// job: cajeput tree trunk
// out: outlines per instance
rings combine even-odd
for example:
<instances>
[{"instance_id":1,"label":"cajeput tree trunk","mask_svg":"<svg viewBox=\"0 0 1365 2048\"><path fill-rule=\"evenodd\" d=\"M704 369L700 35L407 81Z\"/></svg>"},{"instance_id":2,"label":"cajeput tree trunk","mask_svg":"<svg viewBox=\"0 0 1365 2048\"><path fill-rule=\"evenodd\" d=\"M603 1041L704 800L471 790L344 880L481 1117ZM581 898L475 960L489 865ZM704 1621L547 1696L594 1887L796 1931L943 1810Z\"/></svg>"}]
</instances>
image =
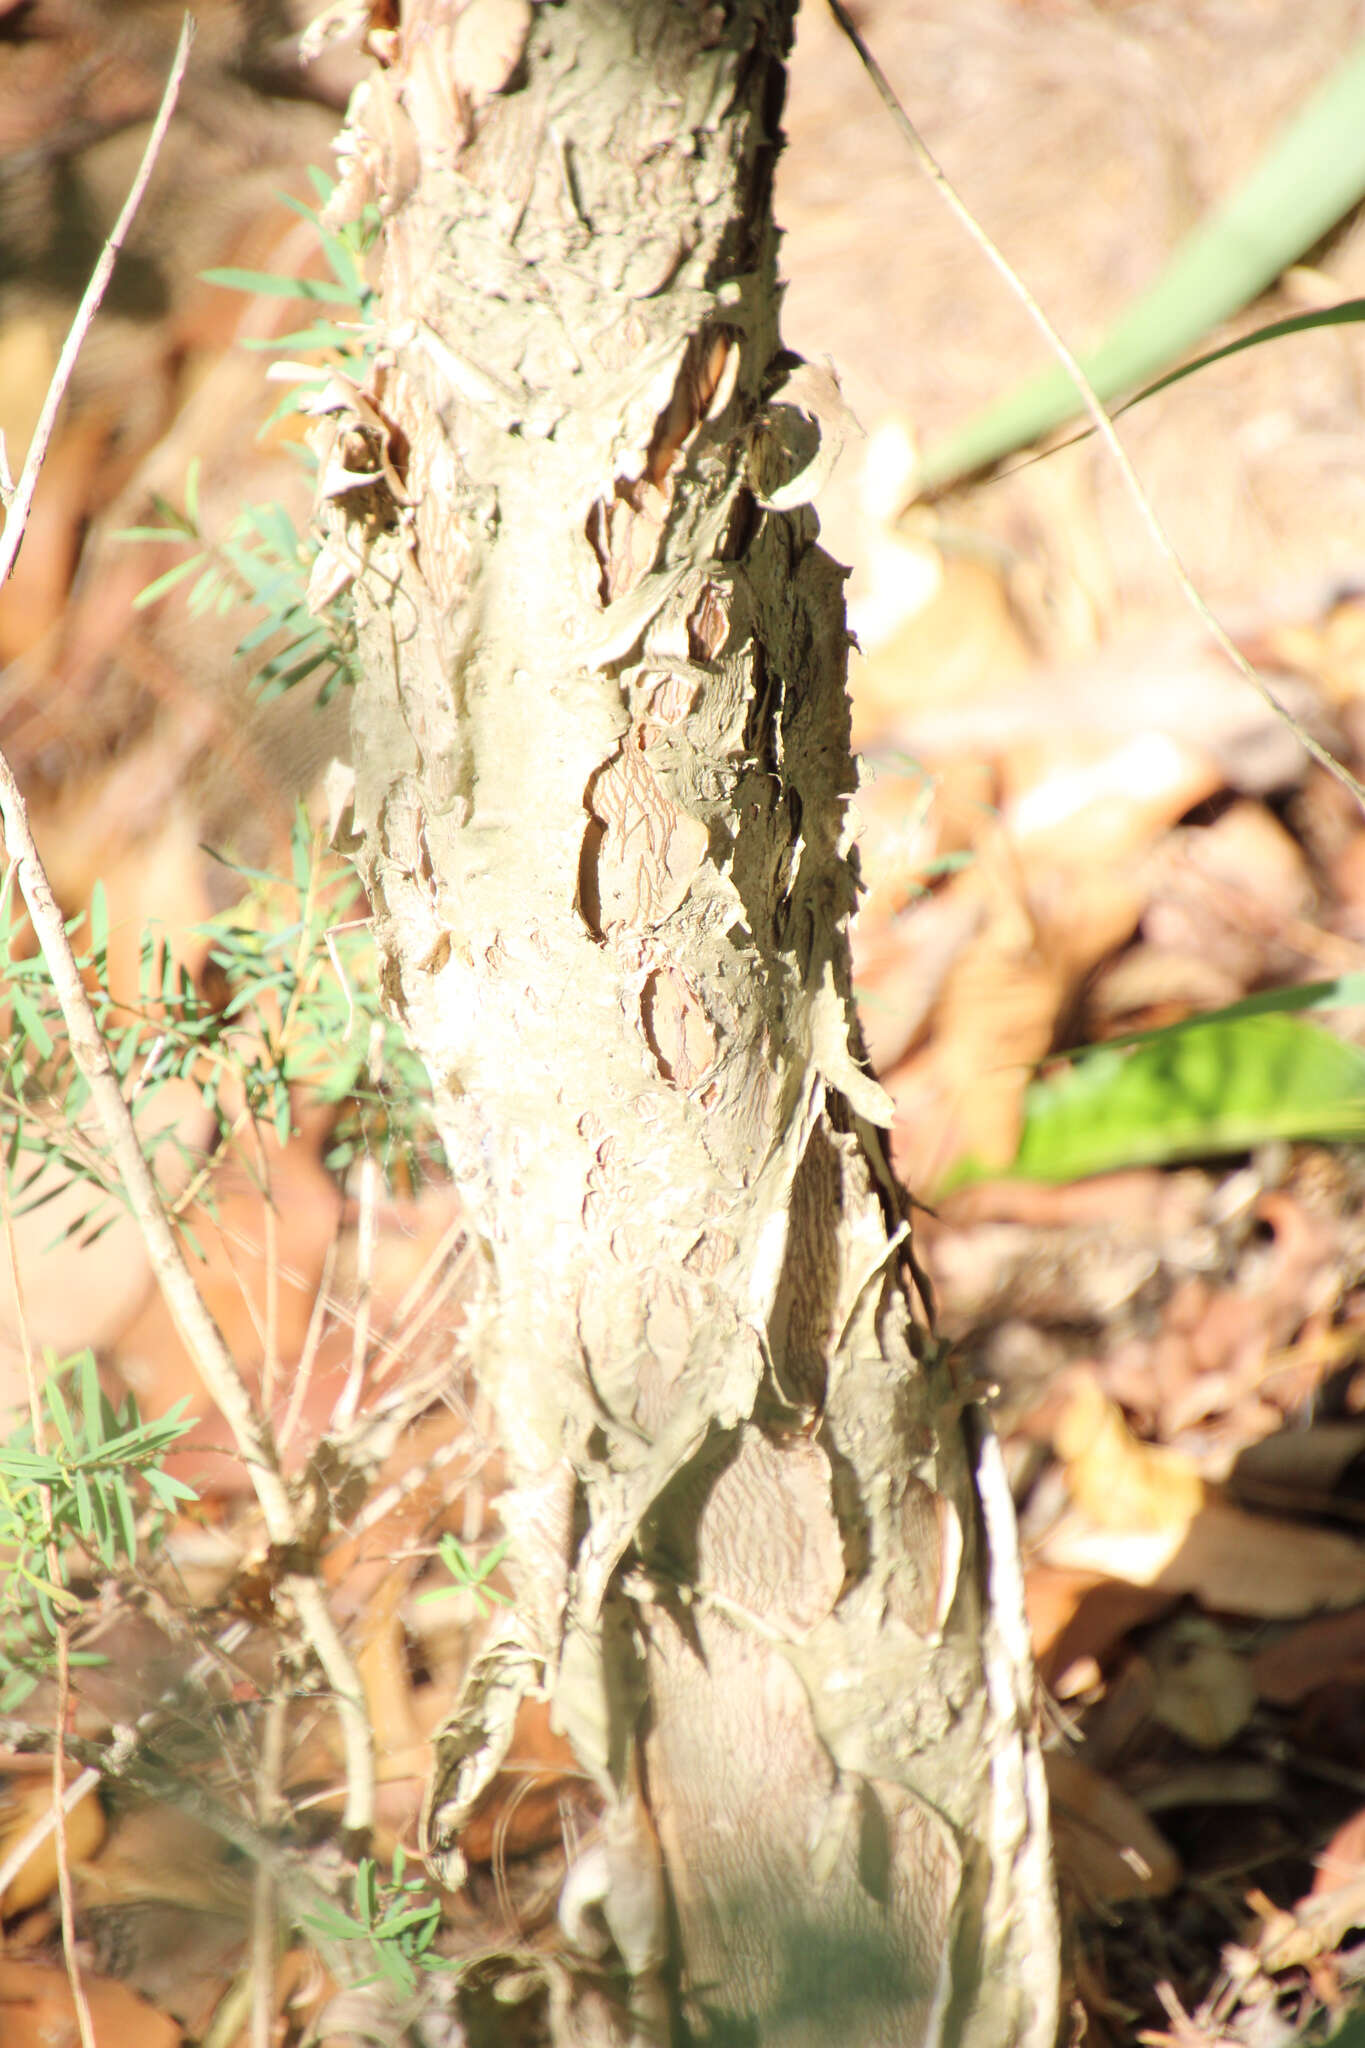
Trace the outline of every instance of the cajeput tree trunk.
<instances>
[{"instance_id":1,"label":"cajeput tree trunk","mask_svg":"<svg viewBox=\"0 0 1365 2048\"><path fill-rule=\"evenodd\" d=\"M381 345L367 398L338 413L327 464L325 581L354 570L366 676L356 706L357 820L391 1002L432 1071L443 1138L484 1259L470 1345L502 1439L517 1606L477 1663L441 1739L426 1828L439 1861L506 1748L518 1699L542 1691L602 1798L601 1827L574 1850L544 1983L552 2039L1051 2047L1056 2021L1056 1922L1009 1504L993 1443L916 1323L905 1206L885 1163L886 1097L859 1063L845 935L857 891L841 571L818 549L807 499L840 414L833 380L781 351L771 190L793 0L406 0L370 9L378 68L351 108L338 210L377 199L384 222Z\"/></svg>"}]
</instances>

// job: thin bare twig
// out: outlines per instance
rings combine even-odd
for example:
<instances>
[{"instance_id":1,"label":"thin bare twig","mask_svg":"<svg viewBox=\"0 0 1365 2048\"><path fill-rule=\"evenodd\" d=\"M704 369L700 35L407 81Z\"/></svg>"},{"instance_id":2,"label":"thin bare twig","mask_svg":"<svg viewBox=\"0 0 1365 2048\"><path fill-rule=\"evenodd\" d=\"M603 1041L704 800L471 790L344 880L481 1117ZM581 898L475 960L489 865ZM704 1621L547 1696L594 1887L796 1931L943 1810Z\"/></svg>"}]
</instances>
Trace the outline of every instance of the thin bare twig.
<instances>
[{"instance_id":1,"label":"thin bare twig","mask_svg":"<svg viewBox=\"0 0 1365 2048\"><path fill-rule=\"evenodd\" d=\"M106 290L125 239L141 203L176 106L195 31L194 19L185 16L161 104L135 177L123 207L97 261L58 360L17 485L4 485L5 525L0 538L0 586L7 580L19 549L58 412L84 341Z\"/></svg>"},{"instance_id":2,"label":"thin bare twig","mask_svg":"<svg viewBox=\"0 0 1365 2048\"><path fill-rule=\"evenodd\" d=\"M326 1249L321 1274L317 1282L302 1351L296 1365L287 1408L276 1439L282 1450L288 1445L298 1425L312 1377L328 1313L338 1250L337 1234L335 1229Z\"/></svg>"},{"instance_id":3,"label":"thin bare twig","mask_svg":"<svg viewBox=\"0 0 1365 2048\"><path fill-rule=\"evenodd\" d=\"M272 1859L262 1858L257 1861L253 1891L250 1951L251 1991L251 2048L272 2048L276 2007L278 1946L278 1897ZM257 1823L267 1835L278 1827L285 1811L281 1793L289 1703L278 1683L272 1689L266 1712L258 1776Z\"/></svg>"},{"instance_id":4,"label":"thin bare twig","mask_svg":"<svg viewBox=\"0 0 1365 2048\"><path fill-rule=\"evenodd\" d=\"M920 134L841 0L828 0L836 22L855 49L874 86L918 164L961 225L1007 285L1071 379L1094 426L1108 450L1154 544L1186 600L1218 648L1273 712L1294 734L1309 755L1347 789L1365 811L1365 786L1293 715L1238 648L1193 581L1143 487L1104 404L1075 355L1016 270L964 202Z\"/></svg>"},{"instance_id":5,"label":"thin bare twig","mask_svg":"<svg viewBox=\"0 0 1365 2048\"><path fill-rule=\"evenodd\" d=\"M62 1010L73 1060L86 1082L165 1301L205 1386L224 1417L256 1491L271 1542L287 1555L297 1540L296 1522L268 1421L258 1415L223 1337L200 1295L161 1202L129 1109L93 1012L31 831L21 791L6 757L0 752L0 811L6 845ZM169 124L194 31L187 15L162 105L132 189L98 263L60 356L18 486L10 499L0 549L0 584L7 578L20 546L55 414ZM347 1774L346 1828L354 1834L368 1833L373 1817L374 1775L373 1751L360 1681L313 1576L291 1571L283 1578L306 1637L332 1688L343 1733Z\"/></svg>"}]
</instances>

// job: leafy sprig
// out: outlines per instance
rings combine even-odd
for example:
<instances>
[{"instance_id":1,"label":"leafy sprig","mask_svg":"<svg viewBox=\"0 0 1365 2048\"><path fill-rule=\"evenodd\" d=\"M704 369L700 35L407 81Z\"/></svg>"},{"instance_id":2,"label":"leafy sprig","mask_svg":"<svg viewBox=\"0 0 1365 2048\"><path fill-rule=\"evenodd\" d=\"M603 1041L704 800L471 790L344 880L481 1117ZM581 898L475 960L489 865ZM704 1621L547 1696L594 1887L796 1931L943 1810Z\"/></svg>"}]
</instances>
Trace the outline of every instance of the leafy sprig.
<instances>
[{"instance_id":1,"label":"leafy sprig","mask_svg":"<svg viewBox=\"0 0 1365 2048\"><path fill-rule=\"evenodd\" d=\"M349 608L340 594L310 609L309 578L319 545L298 531L286 507L275 501L244 507L221 538L206 534L200 515L200 461L188 465L183 508L157 493L153 498L155 521L121 530L116 537L132 543L171 545L190 550L141 590L133 605L142 609L186 585L191 616L222 615L245 604L258 617L236 646L238 656L251 656L278 641L254 669L254 687L265 702L316 675L319 704L356 679L356 643ZM229 267L204 272L206 282L251 295L300 300L320 309L307 327L277 337L245 339L242 346L317 357L316 367L289 365L290 387L263 425L263 432L283 416L307 407L310 397L338 372L359 386L365 382L374 348L374 292L365 275L365 260L379 228L372 207L360 220L333 231L322 226L319 211L287 195L280 196L313 227L332 277L323 280ZM308 175L323 206L331 196L334 182L314 166ZM317 465L311 450L293 451L311 472Z\"/></svg>"},{"instance_id":2,"label":"leafy sprig","mask_svg":"<svg viewBox=\"0 0 1365 2048\"><path fill-rule=\"evenodd\" d=\"M101 1387L94 1355L88 1349L60 1365L50 1360L41 1395L46 1449L38 1450L31 1422L25 1419L0 1445L0 1554L6 1559L0 1589L0 1713L14 1712L48 1668L59 1615L70 1620L83 1606L71 1586L84 1557L111 1572L122 1560L132 1565L139 1556L139 1521L149 1508L174 1512L195 1490L161 1468L163 1456L188 1429L181 1402L160 1419L144 1420L131 1393L115 1408ZM76 1648L72 1662L102 1662ZM149 1531L154 1541L160 1525L154 1520Z\"/></svg>"},{"instance_id":3,"label":"leafy sprig","mask_svg":"<svg viewBox=\"0 0 1365 2048\"><path fill-rule=\"evenodd\" d=\"M222 999L212 1001L183 961L149 935L143 938L137 1002L118 1002L108 986L108 909L101 885L92 892L88 939L76 956L116 1073L136 1105L143 1152L154 1169L170 1147L183 1172L201 1163L178 1138L173 1120L156 1115L156 1099L172 1080L191 1081L216 1119L218 1145L238 1140L246 1122L267 1127L282 1145L293 1130L296 1094L338 1107L327 1164L340 1171L362 1151L378 1157L390 1178L417 1181L434 1142L426 1073L380 1005L375 952L356 877L346 862L326 851L301 805L294 816L288 876L224 862L241 880L245 893L237 905L199 928ZM0 891L0 974L11 1016L0 1013L0 1110L8 1129L3 1168L12 1175L15 1213L41 1206L76 1180L91 1196L72 1229L89 1240L110 1226L124 1199L120 1183L85 1116L90 1092L69 1051L49 970L41 956L28 953L26 928L9 891ZM166 1207L182 1216L190 1197L165 1191ZM189 1184L193 1194L212 1192L202 1173Z\"/></svg>"},{"instance_id":4,"label":"leafy sprig","mask_svg":"<svg viewBox=\"0 0 1365 2048\"><path fill-rule=\"evenodd\" d=\"M353 1881L353 1909L349 1912L340 1904L321 1905L305 1916L304 1924L326 1939L369 1944L375 1964L372 1974L362 1981L385 1983L399 1998L410 1998L418 1989L423 1973L457 1970L459 1964L432 1951L441 1922L441 1900L429 1893L422 1875L408 1876L406 1855L400 1846L395 1848L390 1878L384 1879L374 1858L361 1857Z\"/></svg>"}]
</instances>

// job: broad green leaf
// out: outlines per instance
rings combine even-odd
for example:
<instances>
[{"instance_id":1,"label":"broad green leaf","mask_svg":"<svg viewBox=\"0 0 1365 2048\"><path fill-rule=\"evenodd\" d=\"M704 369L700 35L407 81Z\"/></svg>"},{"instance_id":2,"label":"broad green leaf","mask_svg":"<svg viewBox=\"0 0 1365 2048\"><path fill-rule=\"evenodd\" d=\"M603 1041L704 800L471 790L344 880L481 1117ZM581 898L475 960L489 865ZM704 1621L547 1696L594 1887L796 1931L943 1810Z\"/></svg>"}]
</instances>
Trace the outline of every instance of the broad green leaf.
<instances>
[{"instance_id":1,"label":"broad green leaf","mask_svg":"<svg viewBox=\"0 0 1365 2048\"><path fill-rule=\"evenodd\" d=\"M1354 1139L1365 1135L1365 1051L1312 1024L1274 1013L1197 1020L1130 1045L1093 1047L1062 1069L1033 1083L1026 1093L1023 1135L1010 1174L1018 1178L1060 1182L1125 1167L1243 1151L1273 1139ZM953 1176L954 1180L980 1177L969 1166Z\"/></svg>"},{"instance_id":2,"label":"broad green leaf","mask_svg":"<svg viewBox=\"0 0 1365 2048\"><path fill-rule=\"evenodd\" d=\"M1107 1049L1148 1043L1202 1026L1245 1017L1358 1007L1365 1005L1365 973L1353 973L1326 980L1258 992L1235 1003L1182 1022L1149 1031L1125 1035L1105 1042ZM1058 1058L1076 1060L1097 1049L1083 1046L1058 1054Z\"/></svg>"},{"instance_id":3,"label":"broad green leaf","mask_svg":"<svg viewBox=\"0 0 1365 2048\"><path fill-rule=\"evenodd\" d=\"M1364 39L1353 48L1265 152L1247 182L1178 246L1157 282L1131 306L1096 349L1081 354L1082 366L1101 399L1108 400L1162 374L1219 323L1247 305L1351 210L1365 193L1365 44ZM1059 367L1045 371L927 450L918 471L920 489L935 492L1033 442L1084 409L1071 377Z\"/></svg>"}]
</instances>

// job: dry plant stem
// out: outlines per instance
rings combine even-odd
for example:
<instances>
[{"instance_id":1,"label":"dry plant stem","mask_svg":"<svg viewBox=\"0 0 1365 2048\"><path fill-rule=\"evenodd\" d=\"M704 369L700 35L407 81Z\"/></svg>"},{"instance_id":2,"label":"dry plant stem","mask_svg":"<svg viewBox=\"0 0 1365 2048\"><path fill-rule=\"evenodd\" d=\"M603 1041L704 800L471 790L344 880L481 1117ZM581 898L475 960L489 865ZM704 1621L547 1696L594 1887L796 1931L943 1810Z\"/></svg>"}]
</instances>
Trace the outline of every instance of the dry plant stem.
<instances>
[{"instance_id":1,"label":"dry plant stem","mask_svg":"<svg viewBox=\"0 0 1365 2048\"><path fill-rule=\"evenodd\" d=\"M297 1539L294 1516L268 1424L258 1415L215 1321L204 1304L164 1210L67 939L65 927L32 836L23 799L7 759L0 752L0 810L10 857L18 865L20 887L53 980L76 1064L85 1079L167 1305L204 1384L225 1419L254 1486L272 1544L286 1551ZM284 1580L304 1632L335 1692L346 1752L347 1792L344 1826L352 1833L367 1832L372 1820L374 1775L373 1754L359 1680L314 1578L294 1572Z\"/></svg>"},{"instance_id":2,"label":"dry plant stem","mask_svg":"<svg viewBox=\"0 0 1365 2048\"><path fill-rule=\"evenodd\" d=\"M1308 754L1350 792L1365 811L1365 786L1296 719L1239 649L1196 586L1147 495L1118 434L1114 422L1076 356L1006 256L973 215L923 139L841 0L828 0L835 20L855 49L879 95L919 165L958 221L1007 285L1075 385L1087 413L1110 454L1141 519L1182 594L1218 648L1273 712L1295 735Z\"/></svg>"},{"instance_id":3,"label":"dry plant stem","mask_svg":"<svg viewBox=\"0 0 1365 2048\"><path fill-rule=\"evenodd\" d=\"M74 1905L66 1828L64 1735L70 1704L69 1632L65 1619L54 1610L57 1685L53 1728L51 1822L54 1839L64 1960L82 2048L98 2048L76 1952ZM34 1446L40 1456L46 1453L46 1435L37 1367L26 1313L14 1231L7 1176L0 1175L0 1206L20 1338ZM43 1485L38 1489L47 1527L46 1561L49 1581L55 1588L61 1585L61 1563L53 1529L51 1489Z\"/></svg>"},{"instance_id":4,"label":"dry plant stem","mask_svg":"<svg viewBox=\"0 0 1365 2048\"><path fill-rule=\"evenodd\" d=\"M69 1815L82 1800L99 1785L102 1773L93 1767L86 1767L65 1790L60 1801L55 1801L38 1817L0 1862L0 1898L33 1854L56 1828L60 1819Z\"/></svg>"},{"instance_id":5,"label":"dry plant stem","mask_svg":"<svg viewBox=\"0 0 1365 2048\"><path fill-rule=\"evenodd\" d=\"M52 1764L52 1798L55 1817L54 1840L64 1961L76 2015L82 2048L99 2048L76 1952L74 1901L63 1798L66 1766L64 1732L71 1705L69 1628L65 1621L58 1619L56 1626L57 1681ZM56 1545L49 1545L49 1572L58 1564Z\"/></svg>"},{"instance_id":6,"label":"dry plant stem","mask_svg":"<svg viewBox=\"0 0 1365 2048\"><path fill-rule=\"evenodd\" d=\"M337 1433L348 1429L355 1420L365 1380L372 1309L372 1292L380 1177L377 1163L368 1155L360 1164L359 1218L357 1238L356 1305L352 1336L352 1354L346 1383L333 1411L331 1426Z\"/></svg>"},{"instance_id":7,"label":"dry plant stem","mask_svg":"<svg viewBox=\"0 0 1365 2048\"><path fill-rule=\"evenodd\" d=\"M59 407L87 333L106 290L125 239L142 200L174 111L195 31L192 17L186 14L161 103L138 170L123 207L97 261L57 363L17 485L5 489L6 521L0 540L0 586L7 580L20 546Z\"/></svg>"},{"instance_id":8,"label":"dry plant stem","mask_svg":"<svg viewBox=\"0 0 1365 2048\"><path fill-rule=\"evenodd\" d=\"M251 1938L251 2048L271 2048L275 2020L278 1904L274 1870L268 1857L256 1862L253 1890ZM280 1823L283 1807L280 1790L287 1723L287 1698L277 1687L267 1704L258 1780L258 1824L267 1834Z\"/></svg>"},{"instance_id":9,"label":"dry plant stem","mask_svg":"<svg viewBox=\"0 0 1365 2048\"><path fill-rule=\"evenodd\" d=\"M278 1219L271 1185L269 1163L258 1122L251 1125L260 1178L263 1208L265 1267L265 1315L260 1403L263 1415L268 1419L273 1413L280 1366L278 1351L280 1269Z\"/></svg>"},{"instance_id":10,"label":"dry plant stem","mask_svg":"<svg viewBox=\"0 0 1365 2048\"><path fill-rule=\"evenodd\" d=\"M337 1238L335 1232L325 1252L323 1267L314 1296L302 1351L296 1367L287 1409L276 1437L281 1454L291 1440L300 1419L315 1365L328 1312L337 1256Z\"/></svg>"}]
</instances>

